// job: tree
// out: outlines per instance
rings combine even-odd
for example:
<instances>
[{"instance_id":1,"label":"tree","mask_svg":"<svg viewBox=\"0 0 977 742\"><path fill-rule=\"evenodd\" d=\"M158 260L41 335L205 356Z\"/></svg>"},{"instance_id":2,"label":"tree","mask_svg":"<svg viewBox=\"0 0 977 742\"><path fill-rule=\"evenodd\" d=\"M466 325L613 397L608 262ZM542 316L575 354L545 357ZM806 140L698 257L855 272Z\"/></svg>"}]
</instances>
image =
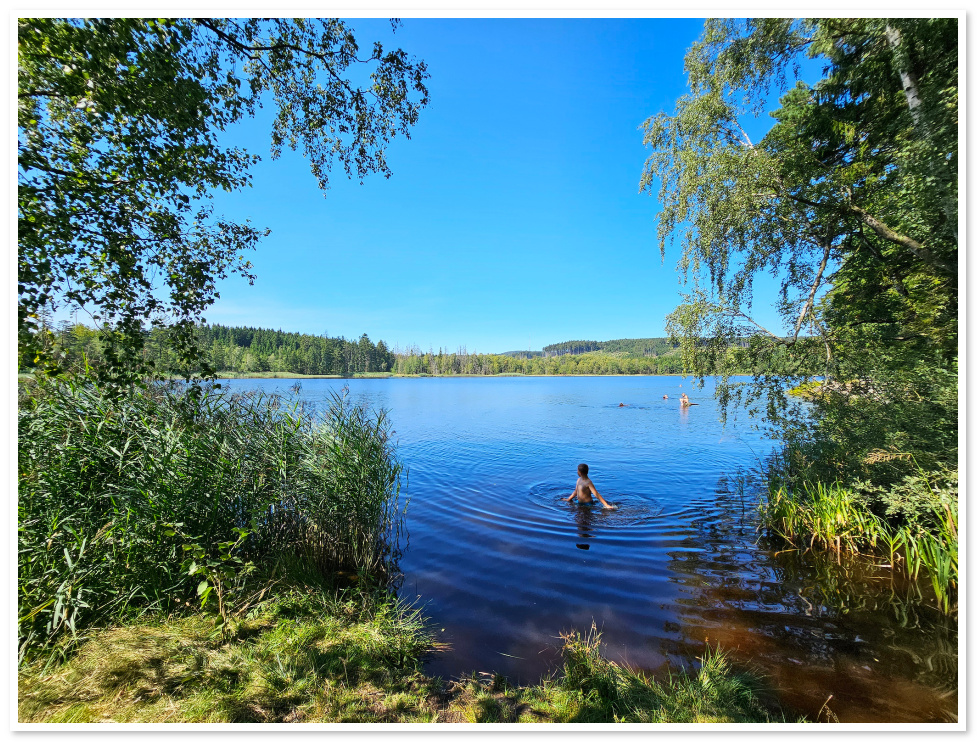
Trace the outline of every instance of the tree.
<instances>
[{"instance_id":1,"label":"tree","mask_svg":"<svg viewBox=\"0 0 977 742\"><path fill-rule=\"evenodd\" d=\"M391 174L383 152L396 134L408 135L427 99L426 66L399 49L386 52L378 42L363 58L353 32L342 21L309 19L76 19L35 18L18 21L18 140L19 342L42 370L57 374L60 366L39 338L41 314L64 306L88 311L104 332L107 377L119 384L129 383L152 367L142 353L145 324L168 325L179 360L187 370L210 371L194 343L194 324L217 297L216 281L233 273L255 280L245 254L268 232L247 222L233 222L214 213L210 194L216 189L235 191L250 185L249 169L259 157L220 143L220 134L272 98L276 113L271 134L273 159L287 146L303 151L322 190L327 188L331 166L338 160L348 176L362 179L369 173Z\"/></svg>"},{"instance_id":2,"label":"tree","mask_svg":"<svg viewBox=\"0 0 977 742\"><path fill-rule=\"evenodd\" d=\"M651 148L642 183L646 190L656 187L663 206L659 221L660 250L677 236L683 243L681 266L690 285L685 301L669 316L669 331L681 339L686 368L698 376L720 374L720 401L744 400L786 438L811 434L810 421L788 402L787 389L817 376L824 379L813 425L839 443L847 424L826 425L826 420L874 419L875 434L862 440L862 447L909 445L890 436L897 406L910 399L929 411L955 375L957 323L957 19L755 19L707 21L702 38L686 54L690 93L678 101L674 114L660 114L645 122L645 141ZM752 317L753 280L767 270L782 278L778 308L789 332L759 326ZM758 142L750 141L744 120L762 112L769 93L782 92L771 130ZM815 83L787 85L803 54L822 63L822 78ZM751 364L754 384L733 386L726 379L736 360ZM895 426L905 433L915 415L907 409ZM941 428L954 424L955 409L945 406ZM921 428L908 436L921 446Z\"/></svg>"}]
</instances>

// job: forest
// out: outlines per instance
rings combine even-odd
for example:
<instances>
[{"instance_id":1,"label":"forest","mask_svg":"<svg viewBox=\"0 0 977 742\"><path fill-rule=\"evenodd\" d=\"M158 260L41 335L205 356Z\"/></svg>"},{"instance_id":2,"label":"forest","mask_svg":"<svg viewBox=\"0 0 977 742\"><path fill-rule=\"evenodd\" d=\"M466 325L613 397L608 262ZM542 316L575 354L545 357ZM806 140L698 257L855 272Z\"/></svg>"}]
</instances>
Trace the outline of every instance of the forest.
<instances>
[{"instance_id":1,"label":"forest","mask_svg":"<svg viewBox=\"0 0 977 742\"><path fill-rule=\"evenodd\" d=\"M359 374L428 375L432 376L521 374L536 375L681 374L683 360L676 343L664 338L626 339L590 343L572 341L546 346L543 352L470 353L463 347L454 352L432 351L423 352L416 346L391 350L382 339L374 343L365 333L356 340L260 328L199 324L194 327L194 339L205 363L217 374L274 374L349 377ZM61 322L37 343L49 342L49 355L67 369L99 368L105 364L106 347L103 333L81 324ZM147 331L143 346L144 359L166 376L179 376L187 373L168 341L166 327ZM25 354L20 357L20 372L30 372L36 367Z\"/></svg>"}]
</instances>

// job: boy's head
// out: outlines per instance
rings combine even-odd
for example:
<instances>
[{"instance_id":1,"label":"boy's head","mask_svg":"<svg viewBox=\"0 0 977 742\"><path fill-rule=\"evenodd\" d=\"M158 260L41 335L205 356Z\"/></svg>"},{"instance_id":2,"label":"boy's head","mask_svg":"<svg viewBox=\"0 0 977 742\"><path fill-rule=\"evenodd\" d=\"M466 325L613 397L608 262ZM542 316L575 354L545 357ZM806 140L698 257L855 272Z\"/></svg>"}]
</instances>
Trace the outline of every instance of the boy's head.
<instances>
[{"instance_id":1,"label":"boy's head","mask_svg":"<svg viewBox=\"0 0 977 742\"><path fill-rule=\"evenodd\" d=\"M584 477L588 477L589 468L586 463L582 463L578 465L577 469L579 476Z\"/></svg>"}]
</instances>

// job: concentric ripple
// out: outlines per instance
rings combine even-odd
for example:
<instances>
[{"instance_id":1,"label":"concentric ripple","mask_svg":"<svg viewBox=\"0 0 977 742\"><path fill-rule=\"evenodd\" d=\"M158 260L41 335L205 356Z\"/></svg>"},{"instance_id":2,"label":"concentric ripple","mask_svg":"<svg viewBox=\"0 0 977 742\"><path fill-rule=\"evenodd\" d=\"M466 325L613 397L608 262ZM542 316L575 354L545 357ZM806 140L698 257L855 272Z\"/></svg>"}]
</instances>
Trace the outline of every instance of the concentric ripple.
<instances>
[{"instance_id":1,"label":"concentric ripple","mask_svg":"<svg viewBox=\"0 0 977 742\"><path fill-rule=\"evenodd\" d=\"M316 404L347 384L353 400L390 411L400 458L409 470L406 487L408 540L401 564L404 576L399 596L422 606L452 651L434 655L425 669L452 678L475 671L501 672L516 682L533 682L559 665L560 632L598 627L608 657L654 672L689 663L716 644L761 668L776 684L784 702L814 717L828 696L841 721L942 721L956 711L956 625L918 603L899 604L890 576L789 552L767 551L757 543L754 503L725 489L727 477L760 464L773 446L746 423L724 427L708 389L692 394L697 407L679 409L680 378L671 377L362 380L303 380L300 398ZM567 503L581 462L587 463L597 489L617 510ZM227 387L287 391L289 380L234 380Z\"/></svg>"}]
</instances>

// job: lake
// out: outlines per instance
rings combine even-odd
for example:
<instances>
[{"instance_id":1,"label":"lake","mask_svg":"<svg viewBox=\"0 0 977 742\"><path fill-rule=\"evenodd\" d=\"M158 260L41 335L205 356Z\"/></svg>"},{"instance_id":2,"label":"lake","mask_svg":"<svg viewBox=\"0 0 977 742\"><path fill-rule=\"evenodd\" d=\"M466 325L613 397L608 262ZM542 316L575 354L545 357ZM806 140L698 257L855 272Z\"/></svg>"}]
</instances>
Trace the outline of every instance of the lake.
<instances>
[{"instance_id":1,"label":"lake","mask_svg":"<svg viewBox=\"0 0 977 742\"><path fill-rule=\"evenodd\" d=\"M736 477L757 468L776 446L743 420L722 427L710 385L700 391L681 377L634 377L528 377L302 380L298 398L319 405L346 386L354 401L389 411L399 457L408 469L407 541L403 544L401 597L421 606L451 650L431 657L427 673L453 679L477 671L504 674L516 683L533 683L561 666L559 633L598 627L606 656L659 676L690 665L709 647L721 646L738 662L766 676L784 705L821 720L830 712L843 722L936 722L957 720L957 620L939 615L926 592L899 583L884 566L789 551L758 538L754 496ZM561 502L573 491L579 462L586 462L598 492L621 509L606 511ZM227 389L288 393L294 379L223 380ZM677 398L684 390L697 405L681 410Z\"/></svg>"}]
</instances>

